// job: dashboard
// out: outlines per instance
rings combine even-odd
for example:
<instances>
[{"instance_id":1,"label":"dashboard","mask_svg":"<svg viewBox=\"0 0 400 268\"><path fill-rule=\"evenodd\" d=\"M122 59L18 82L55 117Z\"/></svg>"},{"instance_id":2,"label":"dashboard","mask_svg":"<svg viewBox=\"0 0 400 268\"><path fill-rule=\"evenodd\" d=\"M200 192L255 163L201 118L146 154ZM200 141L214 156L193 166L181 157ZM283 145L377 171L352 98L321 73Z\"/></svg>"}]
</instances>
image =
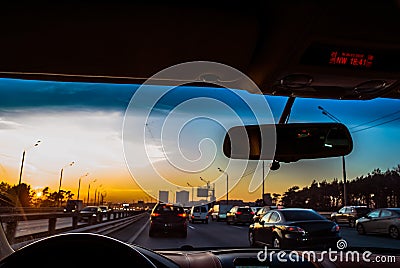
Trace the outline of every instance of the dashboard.
<instances>
[{"instance_id":1,"label":"dashboard","mask_svg":"<svg viewBox=\"0 0 400 268\"><path fill-rule=\"evenodd\" d=\"M276 250L264 248L200 249L195 249L189 246L174 250L152 250L136 245L132 245L106 236L89 233L70 233L68 234L56 235L39 240L19 249L0 260L0 267L23 267L25 260L41 260L41 268L54 267L54 263L61 265L74 263L74 267L102 266L106 262L111 262L119 267L127 267L134 266L154 268L156 267L165 268L247 268L270 267L318 267L322 268L339 267L383 267L397 267L400 262L400 252L383 250L376 252L371 252L367 249L353 249L346 251L318 251ZM359 256L353 252L360 252Z\"/></svg>"}]
</instances>

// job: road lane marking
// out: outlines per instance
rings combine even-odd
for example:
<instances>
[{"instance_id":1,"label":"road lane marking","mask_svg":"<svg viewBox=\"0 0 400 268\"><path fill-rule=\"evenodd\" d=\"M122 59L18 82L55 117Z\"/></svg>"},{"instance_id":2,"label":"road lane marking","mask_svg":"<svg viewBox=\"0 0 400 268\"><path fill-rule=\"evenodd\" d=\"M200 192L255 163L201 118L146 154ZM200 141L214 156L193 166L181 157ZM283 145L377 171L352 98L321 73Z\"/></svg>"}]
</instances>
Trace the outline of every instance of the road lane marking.
<instances>
[{"instance_id":1,"label":"road lane marking","mask_svg":"<svg viewBox=\"0 0 400 268\"><path fill-rule=\"evenodd\" d=\"M232 227L240 229L245 229L243 227L237 226L232 226Z\"/></svg>"},{"instance_id":2,"label":"road lane marking","mask_svg":"<svg viewBox=\"0 0 400 268\"><path fill-rule=\"evenodd\" d=\"M188 225L189 228L195 230L193 229L197 229L195 227Z\"/></svg>"},{"instance_id":3,"label":"road lane marking","mask_svg":"<svg viewBox=\"0 0 400 268\"><path fill-rule=\"evenodd\" d=\"M149 224L150 220L149 220L134 234L128 241L129 244L133 244L133 243L137 238L143 231L147 226Z\"/></svg>"}]
</instances>

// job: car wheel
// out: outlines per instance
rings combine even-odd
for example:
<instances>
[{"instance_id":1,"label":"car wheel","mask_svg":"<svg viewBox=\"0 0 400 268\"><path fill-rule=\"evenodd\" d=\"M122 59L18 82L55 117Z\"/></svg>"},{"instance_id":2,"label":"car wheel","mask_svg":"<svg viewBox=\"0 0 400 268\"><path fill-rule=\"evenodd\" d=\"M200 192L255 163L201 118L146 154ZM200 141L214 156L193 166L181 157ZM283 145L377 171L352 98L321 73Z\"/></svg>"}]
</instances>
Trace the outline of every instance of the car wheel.
<instances>
[{"instance_id":1,"label":"car wheel","mask_svg":"<svg viewBox=\"0 0 400 268\"><path fill-rule=\"evenodd\" d=\"M226 222L229 226L231 224L229 220L227 219L226 218Z\"/></svg>"},{"instance_id":2,"label":"car wheel","mask_svg":"<svg viewBox=\"0 0 400 268\"><path fill-rule=\"evenodd\" d=\"M349 226L352 228L356 227L355 226L355 219L354 218L350 218L349 221Z\"/></svg>"},{"instance_id":3,"label":"car wheel","mask_svg":"<svg viewBox=\"0 0 400 268\"><path fill-rule=\"evenodd\" d=\"M254 234L251 230L248 235L249 243L251 247L255 247L256 245L255 241Z\"/></svg>"},{"instance_id":4,"label":"car wheel","mask_svg":"<svg viewBox=\"0 0 400 268\"><path fill-rule=\"evenodd\" d=\"M272 247L277 249L281 249L283 248L282 246L282 242L280 238L279 239L278 235L274 235L272 241Z\"/></svg>"},{"instance_id":5,"label":"car wheel","mask_svg":"<svg viewBox=\"0 0 400 268\"><path fill-rule=\"evenodd\" d=\"M393 226L389 227L389 234L391 238L395 239L399 239L399 230L396 226Z\"/></svg>"},{"instance_id":6,"label":"car wheel","mask_svg":"<svg viewBox=\"0 0 400 268\"><path fill-rule=\"evenodd\" d=\"M358 234L363 235L366 233L365 230L364 226L362 224L358 224L356 227Z\"/></svg>"}]
</instances>

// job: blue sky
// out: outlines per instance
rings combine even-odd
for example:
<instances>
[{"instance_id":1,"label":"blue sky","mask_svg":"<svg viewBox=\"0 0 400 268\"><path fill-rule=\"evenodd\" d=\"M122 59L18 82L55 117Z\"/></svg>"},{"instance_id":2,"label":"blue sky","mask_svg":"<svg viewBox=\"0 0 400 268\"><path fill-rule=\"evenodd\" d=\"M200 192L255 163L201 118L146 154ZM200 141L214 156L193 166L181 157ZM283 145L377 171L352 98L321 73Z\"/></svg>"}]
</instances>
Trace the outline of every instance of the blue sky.
<instances>
[{"instance_id":1,"label":"blue sky","mask_svg":"<svg viewBox=\"0 0 400 268\"><path fill-rule=\"evenodd\" d=\"M1 139L0 166L0 178L11 183L17 181L21 152L38 139L44 140L38 148L29 149L23 180L38 189L44 186L57 187L59 170L65 163L76 160L77 165L66 171L65 188L76 189L77 178L89 171L90 175L83 187L96 178L98 187L107 191L108 197L120 201L146 197L133 177L147 180L148 165L137 158L138 169L133 171L127 166L122 143L123 119L131 98L136 92L138 85L127 85L30 81L10 79L0 79L0 135ZM233 113L246 124L257 123L256 118L263 123L273 120L267 110L257 103L266 99L276 121L279 117L287 98L283 97L252 95L244 91L235 91L219 88L203 88L200 93L193 87L181 87L167 92L155 105L140 103L136 116L141 116L140 109L151 109L147 127L139 126L147 139L158 140L147 148L153 160L159 158L154 164L158 174L178 185L176 189L184 189L187 181L197 186L202 186L199 175L216 182L217 195L223 196L224 176L217 171L217 167L227 168L229 164L242 165L221 155L218 144L222 141L224 127L234 124L237 120L229 121ZM299 99L295 101L289 122L331 122L317 107L321 106L337 117L353 132L354 150L346 159L348 179L365 174L376 168L384 170L400 164L400 119L400 100L380 99L364 101L351 101ZM270 172L267 178L266 192L282 192L294 185L305 186L313 180L342 178L340 158L316 160L301 160L295 163L282 164L281 170ZM259 194L259 188L261 169L254 163L249 163L241 173L232 169L230 176L234 187L230 194L233 198L256 199ZM164 156L170 152L164 148L176 148L174 141L167 136L181 126L181 151L193 164L198 157L203 168L199 171L186 173L179 169L171 169L168 164L176 164L180 160L172 158L177 154L171 152L168 162ZM167 135L163 152L158 145L162 135ZM184 122L182 126L173 125L180 121ZM156 195L156 188L151 194ZM242 178L243 174L251 174ZM166 122L170 125L160 125Z\"/></svg>"}]
</instances>

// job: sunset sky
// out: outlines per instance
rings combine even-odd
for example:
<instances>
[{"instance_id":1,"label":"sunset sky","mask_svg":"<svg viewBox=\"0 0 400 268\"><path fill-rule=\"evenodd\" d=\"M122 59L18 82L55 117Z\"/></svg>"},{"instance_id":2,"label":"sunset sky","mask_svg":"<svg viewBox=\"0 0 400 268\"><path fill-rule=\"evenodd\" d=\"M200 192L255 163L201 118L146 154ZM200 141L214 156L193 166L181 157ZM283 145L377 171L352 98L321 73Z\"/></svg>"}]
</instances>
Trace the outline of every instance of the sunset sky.
<instances>
[{"instance_id":1,"label":"sunset sky","mask_svg":"<svg viewBox=\"0 0 400 268\"><path fill-rule=\"evenodd\" d=\"M218 88L202 88L201 92L192 87L182 87L167 91L162 87L150 87L141 92L144 102L139 98L132 102L131 98L138 93L139 85L129 85L32 81L0 79L0 179L13 185L18 183L22 154L26 149L26 155L22 181L38 191L47 186L54 192L58 189L60 170L64 168L62 189L74 192L76 197L79 178L83 178L79 198L86 199L89 183L91 183L91 196L97 191L106 194L106 200L117 202L131 202L139 199L150 200L149 194L156 198L165 183L173 184L169 191L191 190L187 183L196 186L205 186L200 177L215 183L217 198L223 198L226 187L226 175L218 171L218 167L228 172L230 186L235 186L229 194L230 198L252 201L261 197L260 187L262 176L262 169L257 161L229 160L220 151L226 128L238 125L242 119L245 124L268 123L278 119L287 98L253 95L246 92ZM385 170L400 164L400 101L384 99L365 101L349 101L296 99L289 122L331 122L317 107L322 106L342 121L351 130L354 144L353 152L346 157L347 176L349 180L378 168ZM283 164L279 170L269 172L265 184L266 192L282 193L293 185L306 186L314 179L318 181L335 178L342 179L341 158L328 158L319 160L301 160L295 163ZM154 105L145 101L159 94L164 96ZM272 110L272 118L266 108L267 103ZM32 147L38 139L42 142L36 147ZM71 166L67 165L72 161L76 163Z\"/></svg>"}]
</instances>

